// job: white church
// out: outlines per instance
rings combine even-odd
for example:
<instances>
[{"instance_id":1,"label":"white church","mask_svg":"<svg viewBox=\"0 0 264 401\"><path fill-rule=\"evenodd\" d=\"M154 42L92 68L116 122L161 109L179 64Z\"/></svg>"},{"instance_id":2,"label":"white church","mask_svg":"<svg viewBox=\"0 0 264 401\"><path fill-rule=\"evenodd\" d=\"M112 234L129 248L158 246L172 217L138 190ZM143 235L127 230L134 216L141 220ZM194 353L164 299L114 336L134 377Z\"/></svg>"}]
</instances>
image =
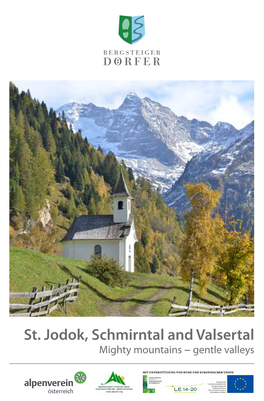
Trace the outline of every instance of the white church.
<instances>
[{"instance_id":1,"label":"white church","mask_svg":"<svg viewBox=\"0 0 264 401\"><path fill-rule=\"evenodd\" d=\"M114 207L113 215L83 215L77 217L66 235L62 240L63 252L64 257L76 259L82 259L90 261L93 254L102 256L105 255L116 260L120 267L124 270L130 272L134 272L134 245L138 240L136 234L131 202L133 199L128 190L121 170L120 178L114 194L112 195Z\"/></svg>"}]
</instances>

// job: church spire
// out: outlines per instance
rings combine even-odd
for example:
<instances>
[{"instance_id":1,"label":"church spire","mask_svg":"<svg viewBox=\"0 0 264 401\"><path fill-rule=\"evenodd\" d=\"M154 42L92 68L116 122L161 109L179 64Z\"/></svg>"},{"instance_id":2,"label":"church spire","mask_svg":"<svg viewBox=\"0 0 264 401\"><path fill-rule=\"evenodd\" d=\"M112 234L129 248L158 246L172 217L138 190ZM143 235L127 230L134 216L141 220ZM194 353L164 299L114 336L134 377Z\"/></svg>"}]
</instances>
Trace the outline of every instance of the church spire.
<instances>
[{"instance_id":1,"label":"church spire","mask_svg":"<svg viewBox=\"0 0 264 401\"><path fill-rule=\"evenodd\" d=\"M122 168L121 169L119 181L115 190L112 196L113 198L114 209L113 222L116 223L126 223L129 221L131 214L131 200L133 199L130 194L126 185L123 173Z\"/></svg>"},{"instance_id":2,"label":"church spire","mask_svg":"<svg viewBox=\"0 0 264 401\"><path fill-rule=\"evenodd\" d=\"M119 181L115 190L112 196L114 197L112 198L121 197L129 197L131 200L132 198L128 190L124 177L122 169L122 166L121 169Z\"/></svg>"}]
</instances>

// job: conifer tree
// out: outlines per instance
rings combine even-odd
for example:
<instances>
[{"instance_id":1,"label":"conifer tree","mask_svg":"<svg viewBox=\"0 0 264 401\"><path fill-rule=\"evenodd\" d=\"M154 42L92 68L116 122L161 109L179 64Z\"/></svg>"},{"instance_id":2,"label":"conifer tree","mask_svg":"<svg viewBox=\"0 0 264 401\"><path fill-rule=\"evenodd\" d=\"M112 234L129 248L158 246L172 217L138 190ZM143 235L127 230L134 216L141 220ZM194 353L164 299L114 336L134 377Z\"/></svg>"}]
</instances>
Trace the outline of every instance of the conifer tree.
<instances>
[{"instance_id":1,"label":"conifer tree","mask_svg":"<svg viewBox=\"0 0 264 401\"><path fill-rule=\"evenodd\" d=\"M77 210L76 206L73 196L71 196L68 206L68 212L67 210L69 218L72 220L76 217L76 208Z\"/></svg>"},{"instance_id":2,"label":"conifer tree","mask_svg":"<svg viewBox=\"0 0 264 401\"><path fill-rule=\"evenodd\" d=\"M96 204L94 198L91 198L89 204L88 208L89 212L89 214L94 215L96 214Z\"/></svg>"},{"instance_id":3,"label":"conifer tree","mask_svg":"<svg viewBox=\"0 0 264 401\"><path fill-rule=\"evenodd\" d=\"M135 180L132 168L130 166L128 169L128 177L130 182L135 181Z\"/></svg>"},{"instance_id":4,"label":"conifer tree","mask_svg":"<svg viewBox=\"0 0 264 401\"><path fill-rule=\"evenodd\" d=\"M120 167L116 159L115 155L111 152L109 152L106 156L103 165L103 169L105 180L108 184L110 184L114 191L116 187L120 176Z\"/></svg>"},{"instance_id":5,"label":"conifer tree","mask_svg":"<svg viewBox=\"0 0 264 401\"><path fill-rule=\"evenodd\" d=\"M148 258L140 241L135 244L135 263L136 271L143 273L151 273L150 265L148 259Z\"/></svg>"},{"instance_id":6,"label":"conifer tree","mask_svg":"<svg viewBox=\"0 0 264 401\"><path fill-rule=\"evenodd\" d=\"M32 175L32 154L27 143L21 134L18 140L17 157L17 161L19 166L20 178L21 187L22 187L25 198L26 207L25 210L30 214L35 212L36 208L34 201L34 194L35 192L34 183Z\"/></svg>"},{"instance_id":7,"label":"conifer tree","mask_svg":"<svg viewBox=\"0 0 264 401\"><path fill-rule=\"evenodd\" d=\"M57 182L58 182L62 183L64 180L64 166L63 161L61 155L60 156L58 159L56 169L56 178Z\"/></svg>"},{"instance_id":8,"label":"conifer tree","mask_svg":"<svg viewBox=\"0 0 264 401\"><path fill-rule=\"evenodd\" d=\"M43 144L47 152L55 153L56 149L56 145L55 142L50 125L46 122L45 121L42 125L41 133L42 133Z\"/></svg>"},{"instance_id":9,"label":"conifer tree","mask_svg":"<svg viewBox=\"0 0 264 401\"><path fill-rule=\"evenodd\" d=\"M76 173L74 179L74 188L78 190L78 191L82 191L84 187L84 181L83 176L81 170L81 169L77 164L76 169Z\"/></svg>"},{"instance_id":10,"label":"conifer tree","mask_svg":"<svg viewBox=\"0 0 264 401\"><path fill-rule=\"evenodd\" d=\"M48 189L52 179L52 168L50 160L47 153L43 148L39 146L36 150L35 156L33 159L32 178L34 182L34 202L38 210L44 205L46 198Z\"/></svg>"},{"instance_id":11,"label":"conifer tree","mask_svg":"<svg viewBox=\"0 0 264 401\"><path fill-rule=\"evenodd\" d=\"M25 210L25 198L21 186L16 183L17 184L12 185L11 190L10 201L12 209L17 213L18 212L24 212Z\"/></svg>"}]
</instances>

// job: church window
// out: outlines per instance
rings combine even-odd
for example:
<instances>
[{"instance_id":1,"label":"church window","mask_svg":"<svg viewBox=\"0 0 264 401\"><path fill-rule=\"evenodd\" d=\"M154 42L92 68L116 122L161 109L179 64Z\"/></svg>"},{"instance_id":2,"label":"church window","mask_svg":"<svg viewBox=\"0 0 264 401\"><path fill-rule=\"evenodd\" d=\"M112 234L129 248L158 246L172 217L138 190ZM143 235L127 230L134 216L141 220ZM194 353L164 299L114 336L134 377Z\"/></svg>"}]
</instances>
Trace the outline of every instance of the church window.
<instances>
[{"instance_id":1,"label":"church window","mask_svg":"<svg viewBox=\"0 0 264 401\"><path fill-rule=\"evenodd\" d=\"M123 210L123 201L119 201L118 204L118 210Z\"/></svg>"},{"instance_id":2,"label":"church window","mask_svg":"<svg viewBox=\"0 0 264 401\"><path fill-rule=\"evenodd\" d=\"M97 255L101 257L102 255L102 247L100 245L96 245L94 251L95 255Z\"/></svg>"}]
</instances>

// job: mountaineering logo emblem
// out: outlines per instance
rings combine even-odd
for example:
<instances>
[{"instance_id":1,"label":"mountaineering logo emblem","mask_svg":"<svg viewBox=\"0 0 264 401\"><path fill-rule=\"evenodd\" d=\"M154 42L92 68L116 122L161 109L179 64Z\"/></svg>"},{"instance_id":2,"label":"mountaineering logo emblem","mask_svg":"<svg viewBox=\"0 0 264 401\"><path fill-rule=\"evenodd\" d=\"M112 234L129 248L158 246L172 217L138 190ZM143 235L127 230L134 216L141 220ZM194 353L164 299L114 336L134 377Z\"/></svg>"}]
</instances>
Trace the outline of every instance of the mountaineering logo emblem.
<instances>
[{"instance_id":1,"label":"mountaineering logo emblem","mask_svg":"<svg viewBox=\"0 0 264 401\"><path fill-rule=\"evenodd\" d=\"M120 14L119 21L119 36L126 42L130 44L133 44L137 42L143 38L145 34L145 27L144 16L137 16L133 17L127 16L121 16Z\"/></svg>"},{"instance_id":2,"label":"mountaineering logo emblem","mask_svg":"<svg viewBox=\"0 0 264 401\"><path fill-rule=\"evenodd\" d=\"M125 385L124 380L126 379L123 377L121 377L113 372L112 373L110 377L107 382L102 385L105 385L111 382L119 383L120 384Z\"/></svg>"},{"instance_id":3,"label":"mountaineering logo emblem","mask_svg":"<svg viewBox=\"0 0 264 401\"><path fill-rule=\"evenodd\" d=\"M78 371L80 372L77 372L74 376L75 381L79 384L81 384L85 382L86 380L86 374L84 372Z\"/></svg>"}]
</instances>

